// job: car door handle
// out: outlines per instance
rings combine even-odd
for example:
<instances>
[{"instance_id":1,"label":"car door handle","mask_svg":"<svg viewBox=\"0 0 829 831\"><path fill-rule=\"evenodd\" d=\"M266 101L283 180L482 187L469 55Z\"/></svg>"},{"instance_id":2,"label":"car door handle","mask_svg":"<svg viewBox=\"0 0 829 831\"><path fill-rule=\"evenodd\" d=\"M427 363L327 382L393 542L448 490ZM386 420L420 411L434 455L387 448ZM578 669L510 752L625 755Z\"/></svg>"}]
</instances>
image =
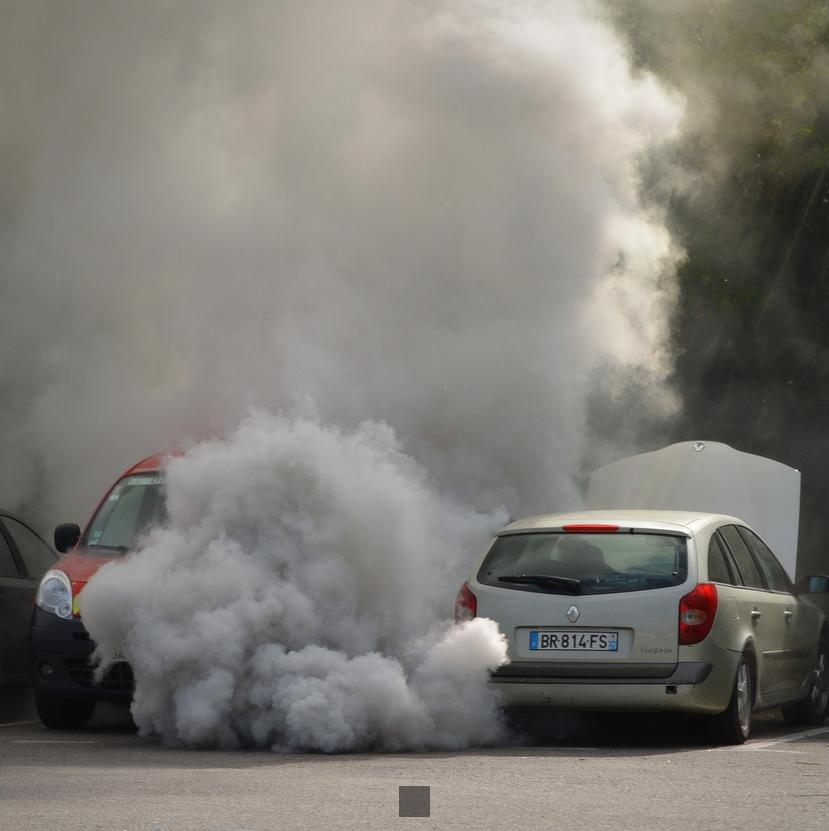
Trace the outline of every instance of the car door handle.
<instances>
[{"instance_id":1,"label":"car door handle","mask_svg":"<svg viewBox=\"0 0 829 831\"><path fill-rule=\"evenodd\" d=\"M783 614L784 614L784 617L787 624L790 623L794 613L790 610L786 609Z\"/></svg>"},{"instance_id":2,"label":"car door handle","mask_svg":"<svg viewBox=\"0 0 829 831\"><path fill-rule=\"evenodd\" d=\"M758 609L753 609L750 614L751 614L752 622L757 623L762 615L762 614Z\"/></svg>"}]
</instances>

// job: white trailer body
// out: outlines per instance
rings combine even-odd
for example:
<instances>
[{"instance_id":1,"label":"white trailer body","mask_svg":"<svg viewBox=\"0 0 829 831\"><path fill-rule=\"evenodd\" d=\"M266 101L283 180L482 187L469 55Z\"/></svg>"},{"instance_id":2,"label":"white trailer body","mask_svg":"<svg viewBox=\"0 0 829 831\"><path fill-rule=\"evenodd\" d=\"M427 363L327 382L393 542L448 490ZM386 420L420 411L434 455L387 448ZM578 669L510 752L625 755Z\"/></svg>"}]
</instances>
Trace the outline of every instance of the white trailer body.
<instances>
[{"instance_id":1,"label":"white trailer body","mask_svg":"<svg viewBox=\"0 0 829 831\"><path fill-rule=\"evenodd\" d=\"M800 492L800 472L773 460L739 451L723 443L698 441L677 443L659 450L622 459L598 469L591 474L586 497L587 506L592 509L663 509L726 514L739 518L755 529L771 548L793 581L796 577Z\"/></svg>"}]
</instances>

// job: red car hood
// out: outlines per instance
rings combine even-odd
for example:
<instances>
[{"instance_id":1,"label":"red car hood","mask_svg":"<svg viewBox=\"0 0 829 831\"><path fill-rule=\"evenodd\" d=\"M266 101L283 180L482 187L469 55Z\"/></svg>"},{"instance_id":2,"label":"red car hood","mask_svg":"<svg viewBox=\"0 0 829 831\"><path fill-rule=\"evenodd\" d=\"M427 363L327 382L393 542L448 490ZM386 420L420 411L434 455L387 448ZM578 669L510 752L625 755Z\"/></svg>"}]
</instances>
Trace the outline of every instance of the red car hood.
<instances>
[{"instance_id":1,"label":"red car hood","mask_svg":"<svg viewBox=\"0 0 829 831\"><path fill-rule=\"evenodd\" d=\"M73 611L75 616L79 618L78 596L91 577L97 572L99 568L117 558L118 555L102 556L83 554L72 551L63 556L56 564L55 568L64 571L69 578L73 592Z\"/></svg>"}]
</instances>

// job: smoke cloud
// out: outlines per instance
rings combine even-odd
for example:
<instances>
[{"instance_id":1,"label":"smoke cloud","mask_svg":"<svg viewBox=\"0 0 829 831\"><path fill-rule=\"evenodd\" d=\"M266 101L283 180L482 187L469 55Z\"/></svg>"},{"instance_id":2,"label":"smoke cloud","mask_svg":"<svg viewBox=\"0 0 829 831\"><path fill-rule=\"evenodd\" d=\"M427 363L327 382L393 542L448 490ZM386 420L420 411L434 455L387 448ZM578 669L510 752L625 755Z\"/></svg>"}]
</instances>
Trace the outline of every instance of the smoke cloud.
<instances>
[{"instance_id":1,"label":"smoke cloud","mask_svg":"<svg viewBox=\"0 0 829 831\"><path fill-rule=\"evenodd\" d=\"M642 365L657 383L668 368L663 347L674 296L670 275L675 253L659 217L640 207L636 162L646 148L675 134L680 106L647 75L632 75L622 46L577 3L340 3L145 3L127 6L90 0L68 7L48 2L11 4L0 35L1 147L9 185L0 208L1 311L0 503L21 506L49 520L84 516L117 472L144 455L228 431L254 406L354 426L369 417L392 424L404 445L441 483L482 508L500 504L524 513L574 503L583 437L583 389L597 360Z\"/></svg>"},{"instance_id":2,"label":"smoke cloud","mask_svg":"<svg viewBox=\"0 0 829 831\"><path fill-rule=\"evenodd\" d=\"M465 746L492 742L502 735L494 699L486 690L487 672L506 661L506 643L493 621L479 619L454 629L444 622L469 552L482 549L490 532L504 522L503 515L481 515L440 495L420 468L400 450L389 428L369 422L348 434L312 422L256 414L227 439L207 442L168 464L169 527L156 531L136 555L104 566L82 593L83 615L104 663L123 647L137 677L132 713L140 727L170 740L232 747L240 744L329 751Z\"/></svg>"},{"instance_id":3,"label":"smoke cloud","mask_svg":"<svg viewBox=\"0 0 829 831\"><path fill-rule=\"evenodd\" d=\"M11 117L0 119L0 155L10 185L0 206L1 313L0 501L48 518L70 519L89 511L120 469L159 449L193 448L170 465L170 527L156 532L136 555L102 570L84 592L84 617L104 659L123 642L138 673L134 713L141 729L193 744L247 743L328 750L439 746L496 740L497 728L483 678L502 659L502 642L486 620L450 632L441 627L459 580L501 517L578 505L577 477L589 452L585 402L594 373L635 372L651 406L670 412L668 326L676 298L672 275L678 254L657 210L641 204L639 162L643 153L677 135L682 105L647 73L633 71L618 38L582 3L491 2L142 3L128 6L90 0L67 7L44 1L10 6L0 38L0 99Z\"/></svg>"}]
</instances>

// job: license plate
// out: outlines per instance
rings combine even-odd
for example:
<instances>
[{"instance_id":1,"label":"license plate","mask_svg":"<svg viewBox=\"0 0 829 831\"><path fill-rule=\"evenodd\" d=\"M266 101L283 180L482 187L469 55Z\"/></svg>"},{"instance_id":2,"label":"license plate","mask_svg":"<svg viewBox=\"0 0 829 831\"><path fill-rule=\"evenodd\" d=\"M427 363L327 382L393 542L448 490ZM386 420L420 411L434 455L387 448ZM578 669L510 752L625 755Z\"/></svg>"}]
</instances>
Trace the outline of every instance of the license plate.
<instances>
[{"instance_id":1,"label":"license plate","mask_svg":"<svg viewBox=\"0 0 829 831\"><path fill-rule=\"evenodd\" d=\"M542 651L618 651L618 632L575 632L568 630L548 630L546 631L530 631L529 650Z\"/></svg>"}]
</instances>

